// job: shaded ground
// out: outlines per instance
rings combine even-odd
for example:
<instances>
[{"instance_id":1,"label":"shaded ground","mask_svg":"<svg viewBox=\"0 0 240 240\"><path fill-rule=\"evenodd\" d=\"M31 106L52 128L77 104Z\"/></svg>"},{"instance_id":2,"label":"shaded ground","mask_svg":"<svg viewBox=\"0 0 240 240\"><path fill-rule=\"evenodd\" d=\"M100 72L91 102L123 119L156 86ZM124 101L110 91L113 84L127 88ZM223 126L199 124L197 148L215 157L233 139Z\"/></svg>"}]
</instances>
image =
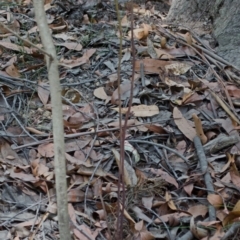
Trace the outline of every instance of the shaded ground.
<instances>
[{"instance_id":1,"label":"shaded ground","mask_svg":"<svg viewBox=\"0 0 240 240\"><path fill-rule=\"evenodd\" d=\"M182 27L166 24L165 19L170 4L155 1L134 5L134 21L135 69L132 107L126 135L125 148L125 183L123 187L118 183L119 171L119 114L118 104L121 100L123 118L129 103L133 53L131 49L129 3L119 5L123 35L123 48L121 62L121 96L118 95L117 73L119 50L119 32L114 5L106 1L99 3L88 1L80 7L78 2L63 4L57 1L52 5L46 0L45 8L59 59L59 69L61 78L65 129L69 211L74 239L110 239L116 232L118 202L124 205L123 236L127 239L180 239L185 233L192 239L202 239L207 236L220 239L239 217L240 207L239 154L239 70L230 68L226 62L214 54L213 45L209 35L200 36ZM25 1L21 4L4 3L1 7L0 21L23 38L18 38L4 28L0 27L1 65L0 81L1 85L0 99L1 115L1 151L0 166L1 194L0 239L59 239L56 215L56 208L52 135L51 102L44 57L38 50L29 46L23 39L28 39L36 45L40 43L31 3ZM204 159L197 156L195 152L203 147L208 163L208 169L201 169ZM210 191L203 178L209 172L214 190ZM193 140L197 131L201 137L202 144L194 145ZM214 210L216 218L209 213L209 205ZM125 193L125 199L123 203L123 189ZM233 233L237 237L236 227Z\"/></svg>"}]
</instances>

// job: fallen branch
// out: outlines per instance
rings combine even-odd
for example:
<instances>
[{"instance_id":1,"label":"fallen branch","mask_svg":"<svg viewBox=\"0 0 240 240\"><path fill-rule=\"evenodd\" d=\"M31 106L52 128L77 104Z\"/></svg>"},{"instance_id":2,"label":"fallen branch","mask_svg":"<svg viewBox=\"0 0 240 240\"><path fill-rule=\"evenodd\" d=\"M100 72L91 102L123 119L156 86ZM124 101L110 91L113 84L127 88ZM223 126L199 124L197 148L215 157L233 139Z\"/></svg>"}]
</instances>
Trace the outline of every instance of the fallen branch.
<instances>
[{"instance_id":1,"label":"fallen branch","mask_svg":"<svg viewBox=\"0 0 240 240\"><path fill-rule=\"evenodd\" d=\"M235 144L239 142L239 138L236 135L228 136L224 134L220 134L218 137L212 140L203 146L204 151L205 155L210 155L218 152L225 148L232 146ZM193 157L193 160L189 160L191 161L191 165L193 166L198 164L198 157L196 153Z\"/></svg>"},{"instance_id":2,"label":"fallen branch","mask_svg":"<svg viewBox=\"0 0 240 240\"><path fill-rule=\"evenodd\" d=\"M208 161L207 161L205 153L199 137L197 136L195 137L194 138L194 143L197 154L199 159L201 170L204 176L204 179L208 194L210 194L214 193L214 189L212 179L210 174L208 170ZM209 206L209 221L216 221L216 212L214 206L210 205Z\"/></svg>"}]
</instances>

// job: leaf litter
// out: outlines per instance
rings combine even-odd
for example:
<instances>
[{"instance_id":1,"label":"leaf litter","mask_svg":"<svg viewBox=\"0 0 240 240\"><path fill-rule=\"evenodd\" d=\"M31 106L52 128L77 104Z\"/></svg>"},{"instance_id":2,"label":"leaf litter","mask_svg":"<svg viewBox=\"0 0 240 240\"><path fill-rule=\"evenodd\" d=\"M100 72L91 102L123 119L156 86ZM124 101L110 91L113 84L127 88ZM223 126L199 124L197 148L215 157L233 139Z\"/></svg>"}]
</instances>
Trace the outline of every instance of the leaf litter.
<instances>
[{"instance_id":1,"label":"leaf litter","mask_svg":"<svg viewBox=\"0 0 240 240\"><path fill-rule=\"evenodd\" d=\"M240 235L236 230L239 225L240 209L239 199L240 195L239 120L239 97L240 89L238 69L220 69L215 65L219 58L210 63L204 61L207 52L200 52L193 46L202 44L187 30L183 31L180 27L171 32L171 26L163 22L164 16L156 9L160 8L167 14L169 4L155 1L149 11L144 4L134 4L134 34L136 53L133 105L129 106L130 89L132 74L132 51L129 42L131 36L129 11L131 3L121 4L123 14L121 24L124 29L123 42L123 57L121 61L121 86L117 84L118 77L116 71L118 62L119 34L117 27L115 10L113 3L99 4L95 1L87 2L80 7L67 4L64 9L58 3L52 4L46 0L45 8L59 59L62 93L63 118L65 130L65 146L67 171L69 214L71 221L71 228L75 239L112 239L116 231L117 212L118 202L124 209L123 236L127 239L180 239L187 234L193 239L217 239L232 231L238 239ZM1 219L0 239L40 239L43 233L47 234L48 239L58 238L57 211L56 207L52 131L51 102L47 73L42 54L28 43L14 37L12 33L1 26L0 37L1 71L0 75L1 93L1 139L0 143ZM41 46L37 27L32 15L33 9L31 1L23 1L16 4L10 4L0 12L0 21L21 36ZM120 111L124 122L128 107L130 107L130 117L127 121L124 167L124 185L118 184L120 161L119 138L120 134L119 123ZM200 136L208 163L205 171L201 170L202 163L195 151L203 147L194 145L196 136ZM206 172L210 173L213 191L207 189L205 179ZM216 214L213 220L209 211L209 205ZM127 195L123 204L123 189ZM7 21L10 13L12 22ZM221 82L216 75L221 75Z\"/></svg>"}]
</instances>

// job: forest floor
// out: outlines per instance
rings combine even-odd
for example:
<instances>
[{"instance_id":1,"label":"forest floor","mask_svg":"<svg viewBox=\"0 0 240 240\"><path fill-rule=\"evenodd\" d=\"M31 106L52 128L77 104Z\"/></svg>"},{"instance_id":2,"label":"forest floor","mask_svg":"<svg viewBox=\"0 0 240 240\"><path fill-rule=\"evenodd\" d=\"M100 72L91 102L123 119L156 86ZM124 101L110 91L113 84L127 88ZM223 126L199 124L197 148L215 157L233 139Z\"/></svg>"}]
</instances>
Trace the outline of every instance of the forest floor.
<instances>
[{"instance_id":1,"label":"forest floor","mask_svg":"<svg viewBox=\"0 0 240 240\"><path fill-rule=\"evenodd\" d=\"M117 13L113 1L58 1L45 0L45 10L59 60L59 70L62 89L62 99L67 175L70 224L73 239L88 240L117 239L118 227L121 222L123 238L127 240L173 239L239 239L240 195L239 117L240 105L240 71L214 53L215 42L211 37L211 25L207 22L200 31L168 23L166 17L171 4L167 1L154 1L143 3L135 3L131 14L131 2L119 3L120 25L117 20ZM0 2L0 86L0 190L0 239L59 239L55 190L51 105L48 76L43 54L28 44L27 39L37 46L42 47L31 0L17 2ZM124 125L127 119L124 166L124 183L119 183L120 137L120 127ZM123 216L118 218L119 206L124 206ZM130 107L130 117L126 119L127 108ZM119 59L121 68L118 73Z\"/></svg>"}]
</instances>

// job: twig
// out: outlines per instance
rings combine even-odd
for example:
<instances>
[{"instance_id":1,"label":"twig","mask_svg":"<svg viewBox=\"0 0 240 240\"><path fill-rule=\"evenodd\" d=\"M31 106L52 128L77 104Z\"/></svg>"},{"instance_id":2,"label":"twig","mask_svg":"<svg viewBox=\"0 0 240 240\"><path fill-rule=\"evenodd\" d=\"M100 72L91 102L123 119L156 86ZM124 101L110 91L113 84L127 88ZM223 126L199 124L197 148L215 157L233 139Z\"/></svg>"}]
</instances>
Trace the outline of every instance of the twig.
<instances>
[{"instance_id":1,"label":"twig","mask_svg":"<svg viewBox=\"0 0 240 240\"><path fill-rule=\"evenodd\" d=\"M121 100L121 92L120 90L121 78L120 74L121 70L122 50L122 42L123 36L121 22L119 9L118 4L118 0L114 0L115 4L115 8L117 13L117 19L119 27L119 35L120 41L119 47L118 64L117 72L118 80L118 95L119 101L118 99L119 117L120 137L120 158L121 166L119 169L118 193L119 197L120 195L120 187L121 183L124 187L124 175L123 177L124 171L124 165L123 167L124 161L124 154L125 156L124 145L125 135L124 128L122 128L122 121ZM117 230L117 235L119 238L119 240L122 240L123 238L122 234L123 226L124 204L124 201L123 203L123 207L121 210L121 204L119 199L118 203L118 207ZM125 189L123 186L123 201L125 197Z\"/></svg>"},{"instance_id":2,"label":"twig","mask_svg":"<svg viewBox=\"0 0 240 240\"><path fill-rule=\"evenodd\" d=\"M201 170L204 175L204 179L206 187L208 190L208 194L215 193L212 180L210 173L208 171L208 163L205 154L204 150L199 137L197 136L195 137L194 138L194 143L195 147L200 163ZM209 205L209 220L211 221L215 221L216 219L216 212L214 206L210 205Z\"/></svg>"},{"instance_id":3,"label":"twig","mask_svg":"<svg viewBox=\"0 0 240 240\"><path fill-rule=\"evenodd\" d=\"M123 228L123 219L125 204L125 190L124 183L125 185L124 176L124 172L125 166L124 168L125 154L124 143L125 141L127 126L128 119L130 115L130 111L132 106L133 98L134 79L135 73L135 51L133 29L134 28L133 23L134 19L133 14L133 0L131 0L131 13L130 11L131 19L131 40L132 62L132 75L129 100L128 107L127 111L125 115L125 121L123 125L124 126L121 126L122 122L122 118L120 117L119 119L120 127L122 127L120 131L120 163L121 165L120 170L121 168L120 175L120 181L118 185L118 193L120 197L120 185L121 183L123 187L122 194L122 205L120 221L119 229L118 230L120 234L119 239L122 240L123 238L122 234ZM118 11L118 20L120 32L121 32L120 37L120 41L119 58L120 62L119 63L119 78L120 76L121 57L122 55L122 29L120 19L119 9ZM120 78L119 79L118 83L119 105L119 112L120 116L122 114L121 109L121 105L120 84Z\"/></svg>"}]
</instances>

